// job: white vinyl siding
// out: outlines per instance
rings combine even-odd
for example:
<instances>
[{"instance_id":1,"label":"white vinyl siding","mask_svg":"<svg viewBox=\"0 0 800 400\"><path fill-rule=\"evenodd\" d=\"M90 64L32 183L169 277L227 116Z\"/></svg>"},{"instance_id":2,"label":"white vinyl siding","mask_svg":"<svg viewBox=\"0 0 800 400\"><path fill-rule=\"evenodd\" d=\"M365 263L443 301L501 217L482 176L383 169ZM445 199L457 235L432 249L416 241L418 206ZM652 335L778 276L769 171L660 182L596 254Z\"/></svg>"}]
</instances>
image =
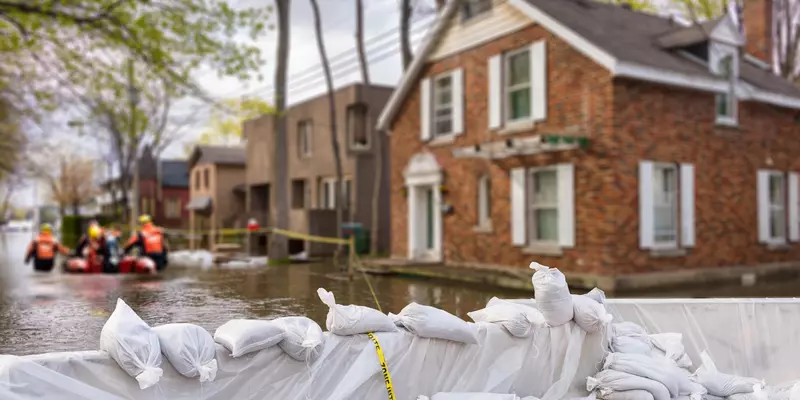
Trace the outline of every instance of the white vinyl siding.
<instances>
[{"instance_id":1,"label":"white vinyl siding","mask_svg":"<svg viewBox=\"0 0 800 400\"><path fill-rule=\"evenodd\" d=\"M545 41L538 41L529 46L506 53L493 56L489 60L489 129L496 129L506 124L529 121L540 121L546 119L547 109L547 58Z\"/></svg>"},{"instance_id":2,"label":"white vinyl siding","mask_svg":"<svg viewBox=\"0 0 800 400\"><path fill-rule=\"evenodd\" d=\"M420 98L421 113L420 120L420 136L423 141L464 133L464 110L465 106L464 95L464 74L463 69L457 69L431 78L423 79L421 83Z\"/></svg>"},{"instance_id":3,"label":"white vinyl siding","mask_svg":"<svg viewBox=\"0 0 800 400\"><path fill-rule=\"evenodd\" d=\"M511 171L512 197L511 217L512 221L512 237L515 245L574 247L575 240L574 207L574 168L572 164L561 164L551 167L528 169L515 169Z\"/></svg>"},{"instance_id":4,"label":"white vinyl siding","mask_svg":"<svg viewBox=\"0 0 800 400\"><path fill-rule=\"evenodd\" d=\"M639 166L640 248L645 249L669 249L683 247L691 247L695 245L694 214L694 166L690 164L660 163L649 161L642 161Z\"/></svg>"}]
</instances>

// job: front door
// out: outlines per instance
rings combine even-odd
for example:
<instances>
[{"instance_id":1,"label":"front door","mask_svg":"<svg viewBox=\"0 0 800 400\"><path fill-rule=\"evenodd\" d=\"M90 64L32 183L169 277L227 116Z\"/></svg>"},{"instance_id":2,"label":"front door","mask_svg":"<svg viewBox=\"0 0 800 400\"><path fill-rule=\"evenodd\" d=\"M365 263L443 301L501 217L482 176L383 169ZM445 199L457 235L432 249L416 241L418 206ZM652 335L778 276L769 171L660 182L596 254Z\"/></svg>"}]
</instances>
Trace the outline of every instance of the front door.
<instances>
[{"instance_id":1,"label":"front door","mask_svg":"<svg viewBox=\"0 0 800 400\"><path fill-rule=\"evenodd\" d=\"M437 225L440 222L436 219L441 217L437 212L438 208L438 199L433 185L423 185L415 187L414 196L409 199L415 203L412 208L415 210L415 215L412 215L414 227L410 243L413 247L413 257L420 260L437 261L440 259L439 254L439 241Z\"/></svg>"}]
</instances>

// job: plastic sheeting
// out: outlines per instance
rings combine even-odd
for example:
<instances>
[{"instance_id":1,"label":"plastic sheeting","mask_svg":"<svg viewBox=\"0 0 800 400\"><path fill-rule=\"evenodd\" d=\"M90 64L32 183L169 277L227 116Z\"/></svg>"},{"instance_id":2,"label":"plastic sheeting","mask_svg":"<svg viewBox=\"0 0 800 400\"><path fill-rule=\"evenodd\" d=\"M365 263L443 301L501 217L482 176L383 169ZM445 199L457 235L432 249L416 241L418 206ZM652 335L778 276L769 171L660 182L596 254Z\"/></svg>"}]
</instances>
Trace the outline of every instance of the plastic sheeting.
<instances>
[{"instance_id":1,"label":"plastic sheeting","mask_svg":"<svg viewBox=\"0 0 800 400\"><path fill-rule=\"evenodd\" d=\"M277 346L235 359L221 346L217 347L218 373L215 381L204 383L181 376L166 361L162 364L164 375L156 386L143 390L102 351L55 353L17 358L9 356L0 360L0 399L63 398L60 393L85 390L86 399L155 399L186 400L277 399L285 400L318 399L322 400L383 399L388 397L375 349L366 335L342 336L326 333L323 355L311 365L291 359ZM391 374L397 399L415 400L419 395L430 395L440 392L477 392L516 393L521 396L535 396L544 400L554 400L585 395L585 378L594 373L603 355L600 334L588 335L572 322L559 327L538 329L532 337L523 339L510 336L501 326L489 324L478 324L479 345L470 345L435 339L423 339L404 331L377 333ZM27 383L49 381L52 391ZM23 361L32 361L46 368L33 368Z\"/></svg>"}]
</instances>

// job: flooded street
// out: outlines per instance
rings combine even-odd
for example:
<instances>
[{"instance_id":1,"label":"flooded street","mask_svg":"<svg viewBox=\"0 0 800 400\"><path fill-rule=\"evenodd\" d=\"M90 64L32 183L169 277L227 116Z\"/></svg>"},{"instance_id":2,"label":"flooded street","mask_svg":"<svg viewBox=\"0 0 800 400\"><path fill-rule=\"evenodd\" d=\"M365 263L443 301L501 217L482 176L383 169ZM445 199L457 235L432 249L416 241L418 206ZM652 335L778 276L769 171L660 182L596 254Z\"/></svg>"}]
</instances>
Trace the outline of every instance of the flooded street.
<instances>
[{"instance_id":1,"label":"flooded street","mask_svg":"<svg viewBox=\"0 0 800 400\"><path fill-rule=\"evenodd\" d=\"M156 277L101 275L92 276L64 275L57 271L50 274L35 274L30 266L22 264L24 249L30 239L30 233L0 235L0 354L30 354L57 351L97 349L101 329L117 298L121 297L133 307L145 321L152 325L174 322L189 322L198 324L213 332L216 327L233 318L269 318L292 315L306 315L324 326L327 309L318 299L315 289L323 287L335 293L338 303L376 306L371 293L363 277L357 274L352 285L330 266L297 264L248 269L214 269L210 270L169 268L162 274ZM370 282L374 288L384 312L397 312L411 301L439 307L466 319L466 313L483 307L491 297L528 297L529 293L480 286L454 284L409 278L370 276ZM800 293L800 282L789 281L746 288L737 287L692 289L679 292L652 292L637 297L790 297Z\"/></svg>"}]
</instances>

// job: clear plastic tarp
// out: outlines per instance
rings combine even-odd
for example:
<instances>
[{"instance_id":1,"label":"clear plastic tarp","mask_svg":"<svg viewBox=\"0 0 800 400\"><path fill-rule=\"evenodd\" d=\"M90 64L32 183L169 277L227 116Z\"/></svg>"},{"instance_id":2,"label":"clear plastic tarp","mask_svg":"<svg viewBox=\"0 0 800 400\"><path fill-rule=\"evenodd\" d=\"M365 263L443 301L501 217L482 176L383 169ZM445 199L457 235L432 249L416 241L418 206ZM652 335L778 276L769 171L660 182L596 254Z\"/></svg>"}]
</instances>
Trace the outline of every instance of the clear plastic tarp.
<instances>
[{"instance_id":1,"label":"clear plastic tarp","mask_svg":"<svg viewBox=\"0 0 800 400\"><path fill-rule=\"evenodd\" d=\"M18 400L29 399L189 399L193 400L272 399L290 400L313 399L387 399L388 395L375 347L366 335L342 336L325 333L324 353L311 364L292 359L277 346L233 359L227 349L217 346L218 373L214 382L202 382L179 375L166 360L161 364L165 374L155 386L142 390L134 379L119 368L106 353L98 351L55 353L24 357L0 356L0 399ZM415 400L419 395L429 396L443 392L513 393L520 397L533 396L545 400L558 400L587 396L586 380L602 368L606 332L588 334L571 322L554 328L537 328L529 338L515 338L497 324L478 323L479 344L470 345L435 339L424 339L405 331L377 333L391 376L396 399ZM800 352L800 301L761 299L712 299L706 300L666 299L662 300L607 300L606 305L616 322L624 320L641 324L649 333L676 332L683 334L686 349L697 365L700 352L707 349L721 371L764 379L769 384L776 385L800 379L800 365L796 361ZM533 305L531 300L515 300Z\"/></svg>"}]
</instances>

